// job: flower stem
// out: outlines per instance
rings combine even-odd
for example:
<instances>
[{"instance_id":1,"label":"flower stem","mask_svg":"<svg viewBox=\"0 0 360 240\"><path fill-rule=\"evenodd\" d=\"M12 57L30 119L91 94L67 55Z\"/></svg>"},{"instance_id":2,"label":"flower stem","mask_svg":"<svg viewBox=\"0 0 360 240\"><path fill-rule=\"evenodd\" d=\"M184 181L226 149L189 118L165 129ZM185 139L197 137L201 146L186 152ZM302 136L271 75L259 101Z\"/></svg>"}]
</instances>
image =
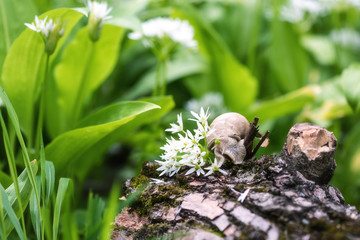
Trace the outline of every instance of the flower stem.
<instances>
[{"instance_id":1,"label":"flower stem","mask_svg":"<svg viewBox=\"0 0 360 240\"><path fill-rule=\"evenodd\" d=\"M50 55L48 54L47 53L46 58L45 69L44 78L42 83L40 87L40 93L39 110L37 126L35 144L35 149L38 154L40 151L40 144L42 136L43 125L44 121L45 101L45 94L46 84L49 67L49 61Z\"/></svg>"},{"instance_id":2,"label":"flower stem","mask_svg":"<svg viewBox=\"0 0 360 240\"><path fill-rule=\"evenodd\" d=\"M89 66L94 53L95 47L96 42L91 41L90 50L89 54L88 54L85 67L84 72L81 79L80 85L77 92L76 97L73 108L73 112L72 116L69 117L72 118L71 123L71 127L73 128L77 123L82 114L83 109L82 109L84 101L88 87L87 85L88 83L87 79L88 79Z\"/></svg>"},{"instance_id":3,"label":"flower stem","mask_svg":"<svg viewBox=\"0 0 360 240\"><path fill-rule=\"evenodd\" d=\"M158 57L157 69L156 74L155 86L154 89L153 96L163 96L166 94L167 74L167 63L166 65L167 59L165 58Z\"/></svg>"}]
</instances>

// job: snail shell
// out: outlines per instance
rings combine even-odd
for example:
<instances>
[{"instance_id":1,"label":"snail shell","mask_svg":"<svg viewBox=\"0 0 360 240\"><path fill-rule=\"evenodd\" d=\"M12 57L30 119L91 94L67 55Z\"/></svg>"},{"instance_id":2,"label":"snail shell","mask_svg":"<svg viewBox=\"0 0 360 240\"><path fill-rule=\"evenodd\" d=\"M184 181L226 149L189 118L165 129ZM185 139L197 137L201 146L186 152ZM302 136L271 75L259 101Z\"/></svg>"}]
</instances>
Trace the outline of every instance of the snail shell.
<instances>
[{"instance_id":1,"label":"snail shell","mask_svg":"<svg viewBox=\"0 0 360 240\"><path fill-rule=\"evenodd\" d=\"M229 159L233 161L234 164L241 164L246 156L246 150L244 144L244 139L248 134L250 130L250 124L246 118L240 114L234 112L226 113L219 116L212 122L210 126L211 134L207 138L207 148L213 150L216 157L219 161L225 161L225 159ZM217 144L215 142L217 138L221 142Z\"/></svg>"}]
</instances>

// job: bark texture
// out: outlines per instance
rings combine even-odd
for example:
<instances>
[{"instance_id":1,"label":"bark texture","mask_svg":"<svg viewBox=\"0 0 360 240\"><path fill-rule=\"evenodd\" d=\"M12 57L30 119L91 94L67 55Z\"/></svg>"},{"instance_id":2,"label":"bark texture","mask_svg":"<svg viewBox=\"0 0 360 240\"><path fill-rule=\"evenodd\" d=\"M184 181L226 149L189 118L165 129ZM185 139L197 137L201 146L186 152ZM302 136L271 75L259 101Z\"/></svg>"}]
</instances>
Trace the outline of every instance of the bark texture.
<instances>
[{"instance_id":1,"label":"bark texture","mask_svg":"<svg viewBox=\"0 0 360 240\"><path fill-rule=\"evenodd\" d=\"M148 184L131 206L123 210L115 219L113 235L113 239L145 239L157 237L161 239L207 239L211 240L224 239L360 239L360 215L356 208L344 203L344 198L337 188L327 185L336 166L333 154L335 150L336 140L330 132L317 126L308 124L304 125L295 125L290 132L280 156L263 156L259 159L253 158L245 161L240 165L234 165L229 161L225 168L230 173L226 176L218 175L207 177L185 176L181 173L171 178L162 177L163 183L153 183L151 178L159 178L156 170L158 166L152 163L148 163L143 167L141 175L126 182L124 189L127 195L134 193L144 184ZM243 194L247 189L249 194Z\"/></svg>"}]
</instances>

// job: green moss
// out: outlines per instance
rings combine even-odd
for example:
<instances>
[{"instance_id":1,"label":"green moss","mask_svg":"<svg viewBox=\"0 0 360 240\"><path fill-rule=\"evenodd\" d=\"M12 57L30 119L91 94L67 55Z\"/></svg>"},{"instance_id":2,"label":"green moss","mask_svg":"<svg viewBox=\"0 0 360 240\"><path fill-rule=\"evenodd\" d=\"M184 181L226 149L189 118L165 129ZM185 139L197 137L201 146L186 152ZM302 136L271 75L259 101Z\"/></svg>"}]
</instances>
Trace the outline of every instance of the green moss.
<instances>
[{"instance_id":1,"label":"green moss","mask_svg":"<svg viewBox=\"0 0 360 240\"><path fill-rule=\"evenodd\" d=\"M146 188L133 204L132 207L135 208L140 215L144 215L148 214L151 208L155 206L155 204L159 203L163 206L167 206L174 207L180 204L176 199L181 196L183 196L185 191L178 187L172 185L166 184L160 185L151 185Z\"/></svg>"},{"instance_id":2,"label":"green moss","mask_svg":"<svg viewBox=\"0 0 360 240\"><path fill-rule=\"evenodd\" d=\"M131 187L133 187L137 189L139 187L150 182L149 178L143 175L139 175L138 177L135 177L131 179Z\"/></svg>"},{"instance_id":3,"label":"green moss","mask_svg":"<svg viewBox=\"0 0 360 240\"><path fill-rule=\"evenodd\" d=\"M168 230L172 228L172 227L170 224L166 223L154 223L156 224L151 224L143 226L140 230L133 235L133 238L136 239L145 239L153 237L160 237L165 234L166 234Z\"/></svg>"}]
</instances>

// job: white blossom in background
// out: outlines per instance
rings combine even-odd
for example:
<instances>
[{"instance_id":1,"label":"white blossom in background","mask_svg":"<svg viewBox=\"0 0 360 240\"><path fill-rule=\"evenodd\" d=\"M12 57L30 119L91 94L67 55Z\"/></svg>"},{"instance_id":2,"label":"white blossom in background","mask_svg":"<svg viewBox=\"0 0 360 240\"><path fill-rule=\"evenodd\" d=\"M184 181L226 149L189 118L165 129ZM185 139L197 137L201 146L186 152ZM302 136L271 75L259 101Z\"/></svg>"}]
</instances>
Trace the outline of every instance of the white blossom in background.
<instances>
[{"instance_id":1,"label":"white blossom in background","mask_svg":"<svg viewBox=\"0 0 360 240\"><path fill-rule=\"evenodd\" d=\"M4 105L2 99L0 97L0 107Z\"/></svg>"},{"instance_id":2,"label":"white blossom in background","mask_svg":"<svg viewBox=\"0 0 360 240\"><path fill-rule=\"evenodd\" d=\"M301 22L304 18L306 14L310 14L310 15L315 17L322 14L326 11L326 8L324 8L324 3L323 5L321 1L315 0L290 0L283 6L282 6L280 11L281 17L282 20L287 21L292 23L296 23Z\"/></svg>"},{"instance_id":3,"label":"white blossom in background","mask_svg":"<svg viewBox=\"0 0 360 240\"><path fill-rule=\"evenodd\" d=\"M143 32L136 32L130 33L128 37L134 40L138 40L144 38L144 37L149 38L162 38L166 36L170 38L175 42L177 42L189 48L197 48L197 42L194 38L194 28L190 25L188 21L184 20L159 17L160 18L151 19L143 23L141 27Z\"/></svg>"},{"instance_id":4,"label":"white blossom in background","mask_svg":"<svg viewBox=\"0 0 360 240\"><path fill-rule=\"evenodd\" d=\"M211 109L213 114L213 117L218 116L228 111L224 103L224 99L222 94L217 92L211 92L204 95L204 96L199 99L192 99L188 101L185 105L185 109L191 112L199 112L203 105L203 107ZM214 120L210 118L211 116L207 119L210 120Z\"/></svg>"},{"instance_id":5,"label":"white blossom in background","mask_svg":"<svg viewBox=\"0 0 360 240\"><path fill-rule=\"evenodd\" d=\"M177 124L171 123L171 128L165 130L177 135L176 138L172 137L166 139L166 144L160 148L164 153L160 156L161 160L154 160L161 166L156 170L161 172L159 176L165 175L172 176L177 173L182 169L187 169L185 175L193 174L194 173L198 176L205 175L204 169L209 170L206 176L218 171L226 175L226 172L220 169L222 162L220 163L215 159L213 163L206 145L206 137L211 131L207 119L210 117L209 110L204 111L202 107L199 113L193 112L191 113L194 118L188 119L196 122L197 128L192 131L184 129L183 125L182 114L178 114L177 119ZM210 167L206 167L210 164Z\"/></svg>"},{"instance_id":6,"label":"white blossom in background","mask_svg":"<svg viewBox=\"0 0 360 240\"><path fill-rule=\"evenodd\" d=\"M94 20L94 21L99 22L102 24L104 20L111 19L109 18L113 17L108 14L112 11L112 8L108 6L106 2L88 1L88 5L89 17L92 18L93 16Z\"/></svg>"},{"instance_id":7,"label":"white blossom in background","mask_svg":"<svg viewBox=\"0 0 360 240\"><path fill-rule=\"evenodd\" d=\"M246 189L245 192L240 195L238 199L239 202L243 203L243 202L247 196L250 190L251 189Z\"/></svg>"},{"instance_id":8,"label":"white blossom in background","mask_svg":"<svg viewBox=\"0 0 360 240\"><path fill-rule=\"evenodd\" d=\"M336 43L346 48L360 49L360 34L356 31L354 29L346 28L342 28L344 29L340 29L332 30L330 34L330 38Z\"/></svg>"}]
</instances>

